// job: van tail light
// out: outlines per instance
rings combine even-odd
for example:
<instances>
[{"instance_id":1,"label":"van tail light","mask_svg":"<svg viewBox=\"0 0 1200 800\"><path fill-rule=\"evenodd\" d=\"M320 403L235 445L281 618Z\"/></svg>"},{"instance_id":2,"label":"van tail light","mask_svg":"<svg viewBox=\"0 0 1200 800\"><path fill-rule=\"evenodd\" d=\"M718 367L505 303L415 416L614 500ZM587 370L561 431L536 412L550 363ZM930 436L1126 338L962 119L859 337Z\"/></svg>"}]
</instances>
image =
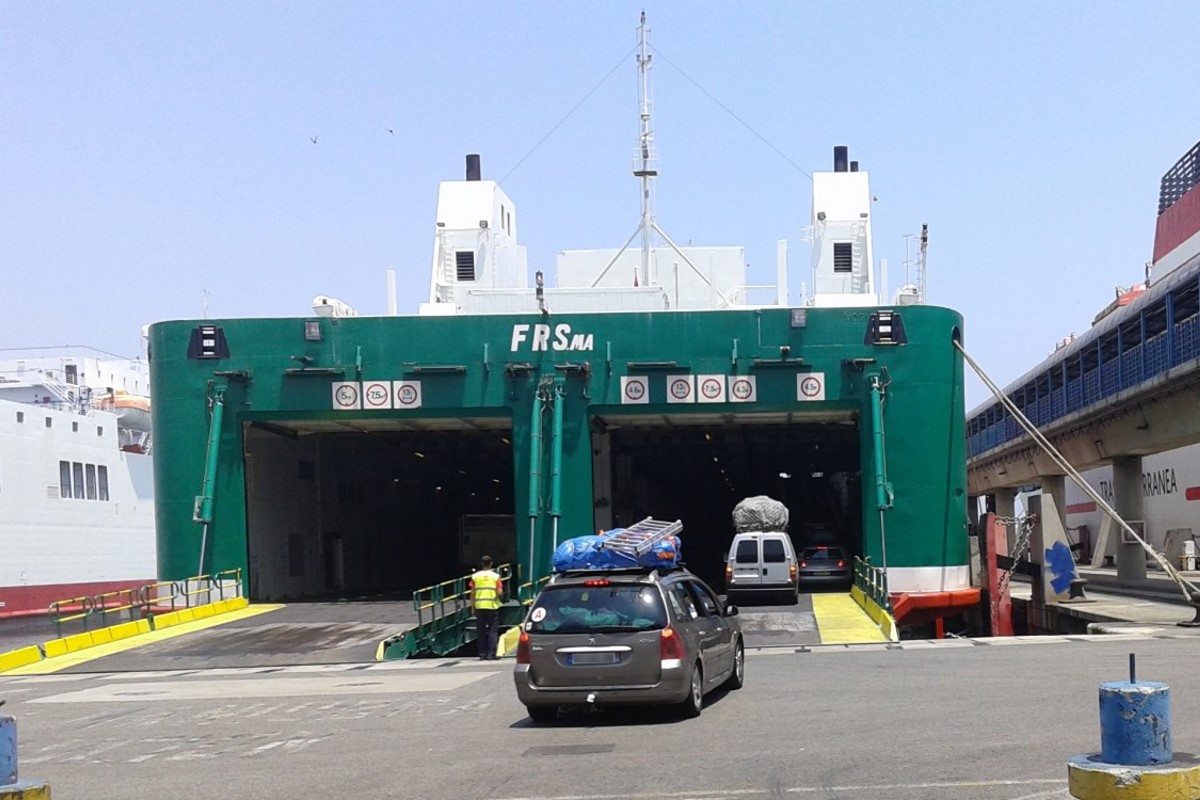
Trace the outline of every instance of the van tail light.
<instances>
[{"instance_id":1,"label":"van tail light","mask_svg":"<svg viewBox=\"0 0 1200 800\"><path fill-rule=\"evenodd\" d=\"M725 581L728 583L732 582L734 569L732 567L727 565L725 569Z\"/></svg>"},{"instance_id":2,"label":"van tail light","mask_svg":"<svg viewBox=\"0 0 1200 800\"><path fill-rule=\"evenodd\" d=\"M836 565L840 568L844 568L845 566L845 561L843 560L839 560Z\"/></svg>"},{"instance_id":3,"label":"van tail light","mask_svg":"<svg viewBox=\"0 0 1200 800\"><path fill-rule=\"evenodd\" d=\"M797 574L798 570L796 565L794 563L789 566L789 578L790 582L796 582L797 578Z\"/></svg>"},{"instance_id":4,"label":"van tail light","mask_svg":"<svg viewBox=\"0 0 1200 800\"><path fill-rule=\"evenodd\" d=\"M523 630L519 635L516 653L516 664L530 664L530 655L529 634Z\"/></svg>"},{"instance_id":5,"label":"van tail light","mask_svg":"<svg viewBox=\"0 0 1200 800\"><path fill-rule=\"evenodd\" d=\"M683 642L679 634L671 627L664 627L660 633L660 656L662 660L680 660L684 659L686 655Z\"/></svg>"}]
</instances>

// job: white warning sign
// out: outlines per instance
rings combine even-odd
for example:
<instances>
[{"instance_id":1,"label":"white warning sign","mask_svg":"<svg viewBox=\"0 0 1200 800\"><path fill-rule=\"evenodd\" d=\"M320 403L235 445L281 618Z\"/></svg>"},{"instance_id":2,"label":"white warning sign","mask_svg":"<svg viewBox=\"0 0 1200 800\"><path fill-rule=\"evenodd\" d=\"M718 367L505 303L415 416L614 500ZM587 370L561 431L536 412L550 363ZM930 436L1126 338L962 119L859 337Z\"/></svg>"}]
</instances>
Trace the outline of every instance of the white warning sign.
<instances>
[{"instance_id":1,"label":"white warning sign","mask_svg":"<svg viewBox=\"0 0 1200 800\"><path fill-rule=\"evenodd\" d=\"M729 397L731 402L756 402L757 398L756 387L756 376L731 376L729 380Z\"/></svg>"},{"instance_id":2,"label":"white warning sign","mask_svg":"<svg viewBox=\"0 0 1200 800\"><path fill-rule=\"evenodd\" d=\"M695 376L689 375L668 375L666 379L668 403L695 403Z\"/></svg>"},{"instance_id":3,"label":"white warning sign","mask_svg":"<svg viewBox=\"0 0 1200 800\"><path fill-rule=\"evenodd\" d=\"M725 402L726 375L699 375L696 377L698 402L703 403L716 403Z\"/></svg>"},{"instance_id":4,"label":"white warning sign","mask_svg":"<svg viewBox=\"0 0 1200 800\"><path fill-rule=\"evenodd\" d=\"M421 381L393 381L392 386L392 395L395 409L413 409L421 407L422 403Z\"/></svg>"},{"instance_id":5,"label":"white warning sign","mask_svg":"<svg viewBox=\"0 0 1200 800\"><path fill-rule=\"evenodd\" d=\"M649 404L649 393L648 378L644 376L622 376L621 381L621 404Z\"/></svg>"},{"instance_id":6,"label":"white warning sign","mask_svg":"<svg viewBox=\"0 0 1200 800\"><path fill-rule=\"evenodd\" d=\"M364 381L362 385L362 405L364 409L392 409L392 393L390 381Z\"/></svg>"},{"instance_id":7,"label":"white warning sign","mask_svg":"<svg viewBox=\"0 0 1200 800\"><path fill-rule=\"evenodd\" d=\"M825 378L824 373L802 373L797 375L797 401L825 401Z\"/></svg>"},{"instance_id":8,"label":"white warning sign","mask_svg":"<svg viewBox=\"0 0 1200 800\"><path fill-rule=\"evenodd\" d=\"M361 408L361 396L359 384L355 382L333 382L332 387L332 409L337 410L357 410Z\"/></svg>"}]
</instances>

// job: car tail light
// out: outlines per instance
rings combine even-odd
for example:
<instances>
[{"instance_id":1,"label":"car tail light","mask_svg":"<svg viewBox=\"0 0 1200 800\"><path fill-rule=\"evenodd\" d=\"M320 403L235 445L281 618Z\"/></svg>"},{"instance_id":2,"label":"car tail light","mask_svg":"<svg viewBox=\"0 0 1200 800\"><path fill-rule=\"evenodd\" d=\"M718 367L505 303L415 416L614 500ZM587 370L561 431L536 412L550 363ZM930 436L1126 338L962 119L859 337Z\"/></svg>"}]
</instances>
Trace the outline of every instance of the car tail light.
<instances>
[{"instance_id":1,"label":"car tail light","mask_svg":"<svg viewBox=\"0 0 1200 800\"><path fill-rule=\"evenodd\" d=\"M836 565L840 568L844 568L845 564L845 560L839 560Z\"/></svg>"},{"instance_id":2,"label":"car tail light","mask_svg":"<svg viewBox=\"0 0 1200 800\"><path fill-rule=\"evenodd\" d=\"M677 659L681 660L685 658L686 654L682 640L678 633L671 627L666 627L661 630L660 637L660 656L662 660Z\"/></svg>"},{"instance_id":3,"label":"car tail light","mask_svg":"<svg viewBox=\"0 0 1200 800\"><path fill-rule=\"evenodd\" d=\"M828 547L826 546L818 546L817 549L823 551L829 550L828 549Z\"/></svg>"},{"instance_id":4,"label":"car tail light","mask_svg":"<svg viewBox=\"0 0 1200 800\"><path fill-rule=\"evenodd\" d=\"M610 585L610 580L606 579L588 579L583 582L583 585L589 587L601 587Z\"/></svg>"},{"instance_id":5,"label":"car tail light","mask_svg":"<svg viewBox=\"0 0 1200 800\"><path fill-rule=\"evenodd\" d=\"M807 562L805 561L801 561L800 564L800 568L807 568Z\"/></svg>"},{"instance_id":6,"label":"car tail light","mask_svg":"<svg viewBox=\"0 0 1200 800\"><path fill-rule=\"evenodd\" d=\"M516 663L521 664L530 664L530 656L529 633L522 631L519 636L516 654Z\"/></svg>"}]
</instances>

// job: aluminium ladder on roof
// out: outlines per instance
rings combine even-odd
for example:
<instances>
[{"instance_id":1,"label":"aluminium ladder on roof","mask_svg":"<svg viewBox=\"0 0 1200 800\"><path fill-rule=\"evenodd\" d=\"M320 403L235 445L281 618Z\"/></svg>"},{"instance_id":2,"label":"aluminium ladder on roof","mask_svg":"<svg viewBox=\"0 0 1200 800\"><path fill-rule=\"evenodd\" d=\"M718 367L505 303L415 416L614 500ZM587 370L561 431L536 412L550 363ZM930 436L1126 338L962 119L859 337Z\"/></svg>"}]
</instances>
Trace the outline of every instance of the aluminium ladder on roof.
<instances>
[{"instance_id":1,"label":"aluminium ladder on roof","mask_svg":"<svg viewBox=\"0 0 1200 800\"><path fill-rule=\"evenodd\" d=\"M658 542L681 531L683 527L680 520L668 522L647 517L647 518L603 539L600 543L601 547L636 556L646 553Z\"/></svg>"}]
</instances>

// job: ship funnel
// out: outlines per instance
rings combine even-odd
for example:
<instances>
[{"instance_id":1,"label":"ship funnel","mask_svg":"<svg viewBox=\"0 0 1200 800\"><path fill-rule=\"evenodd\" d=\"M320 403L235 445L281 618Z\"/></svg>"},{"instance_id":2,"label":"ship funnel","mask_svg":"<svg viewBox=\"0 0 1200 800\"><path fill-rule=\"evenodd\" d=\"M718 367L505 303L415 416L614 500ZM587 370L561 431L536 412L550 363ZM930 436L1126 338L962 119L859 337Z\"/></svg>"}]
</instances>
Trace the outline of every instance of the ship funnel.
<instances>
[{"instance_id":1,"label":"ship funnel","mask_svg":"<svg viewBox=\"0 0 1200 800\"><path fill-rule=\"evenodd\" d=\"M481 173L480 158L479 154L468 154L466 157L466 181L481 181Z\"/></svg>"},{"instance_id":2,"label":"ship funnel","mask_svg":"<svg viewBox=\"0 0 1200 800\"><path fill-rule=\"evenodd\" d=\"M848 146L834 146L834 172L846 172L848 159Z\"/></svg>"},{"instance_id":3,"label":"ship funnel","mask_svg":"<svg viewBox=\"0 0 1200 800\"><path fill-rule=\"evenodd\" d=\"M850 161L849 168L849 172L859 172L859 161Z\"/></svg>"}]
</instances>

